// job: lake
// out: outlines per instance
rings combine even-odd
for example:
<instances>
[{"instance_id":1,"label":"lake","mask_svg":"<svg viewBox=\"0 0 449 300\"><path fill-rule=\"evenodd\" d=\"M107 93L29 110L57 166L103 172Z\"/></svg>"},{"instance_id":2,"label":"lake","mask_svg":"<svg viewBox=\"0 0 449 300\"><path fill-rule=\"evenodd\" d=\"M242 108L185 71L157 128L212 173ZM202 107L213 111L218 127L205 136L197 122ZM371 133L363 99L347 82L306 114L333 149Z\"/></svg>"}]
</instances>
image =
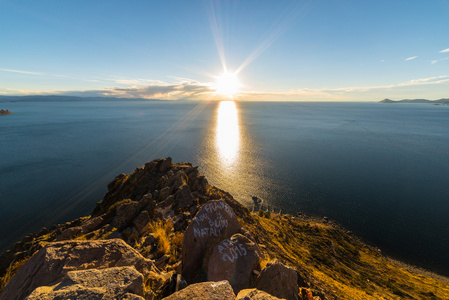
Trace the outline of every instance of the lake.
<instances>
[{"instance_id":1,"label":"lake","mask_svg":"<svg viewBox=\"0 0 449 300\"><path fill-rule=\"evenodd\" d=\"M274 210L293 214L297 212L326 217L336 221L393 257L449 276L449 154L449 107L426 104L254 102L98 101L72 102L3 102L0 108L12 110L15 114L0 116L0 252L28 233L89 214L106 191L106 186L117 174L130 172L155 158L171 156L174 162L193 162L211 183L231 193L241 203L251 206L251 195L257 195Z\"/></svg>"}]
</instances>

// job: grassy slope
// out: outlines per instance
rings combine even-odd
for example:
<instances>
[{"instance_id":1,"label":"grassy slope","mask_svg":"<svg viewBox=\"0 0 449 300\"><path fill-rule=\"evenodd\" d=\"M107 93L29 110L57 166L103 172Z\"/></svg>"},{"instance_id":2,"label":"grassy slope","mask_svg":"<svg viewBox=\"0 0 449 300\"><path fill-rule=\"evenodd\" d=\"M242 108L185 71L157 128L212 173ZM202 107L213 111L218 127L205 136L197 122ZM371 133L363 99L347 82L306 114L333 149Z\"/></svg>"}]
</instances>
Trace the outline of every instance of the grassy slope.
<instances>
[{"instance_id":1,"label":"grassy slope","mask_svg":"<svg viewBox=\"0 0 449 300\"><path fill-rule=\"evenodd\" d=\"M323 299L449 299L449 283L434 276L430 276L421 272L409 271L406 267L392 261L354 237L347 234L345 230L330 222L304 217L281 216L272 214L269 218L263 217L250 213L248 209L236 202L230 194L214 187L209 186L203 201L223 198L233 209L242 225L252 232L267 258L265 264L268 259L277 258L282 262L295 268L303 279L303 286L310 286L315 295L321 295ZM0 270L0 291L22 264L45 244L56 240L59 235L69 228L78 226L87 219L86 217L64 224L56 225L51 230L29 235L16 245L11 255L5 255ZM165 271L175 270L180 259L182 232L173 232L172 222L153 219L150 226L156 240L157 248L135 242L129 244L146 257L156 259L165 254L170 255ZM132 175L120 176L113 183L125 186L114 195L114 199L104 209L106 213L103 217L108 220L113 207L120 203L129 201L127 191L136 192L143 186L149 186L154 175L151 171L148 178L140 175L145 171L140 167ZM103 238L112 232L104 232L105 227L76 237L76 239L94 240ZM133 183L129 187L121 184L130 178ZM115 191L110 183L109 190ZM126 230L122 231L126 239Z\"/></svg>"},{"instance_id":2,"label":"grassy slope","mask_svg":"<svg viewBox=\"0 0 449 300\"><path fill-rule=\"evenodd\" d=\"M256 235L259 242L266 246L265 251L270 258L281 257L283 261L297 268L311 284L312 287L316 286L328 295L332 294L337 298L348 299L449 299L449 284L433 277L406 270L348 234L338 226L319 221L288 216L275 216L269 219L254 215L256 222L250 224L246 223L245 226Z\"/></svg>"}]
</instances>

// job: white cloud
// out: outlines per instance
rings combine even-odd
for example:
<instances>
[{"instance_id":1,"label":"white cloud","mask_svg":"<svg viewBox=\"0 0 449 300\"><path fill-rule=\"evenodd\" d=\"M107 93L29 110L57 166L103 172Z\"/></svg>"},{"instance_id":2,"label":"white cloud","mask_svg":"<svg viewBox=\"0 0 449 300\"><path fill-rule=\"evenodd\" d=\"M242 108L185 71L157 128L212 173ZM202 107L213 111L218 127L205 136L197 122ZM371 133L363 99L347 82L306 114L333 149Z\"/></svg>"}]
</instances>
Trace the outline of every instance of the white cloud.
<instances>
[{"instance_id":1,"label":"white cloud","mask_svg":"<svg viewBox=\"0 0 449 300\"><path fill-rule=\"evenodd\" d=\"M405 59L407 61L412 60L417 58L419 56L412 56L414 57L409 57Z\"/></svg>"},{"instance_id":2,"label":"white cloud","mask_svg":"<svg viewBox=\"0 0 449 300\"><path fill-rule=\"evenodd\" d=\"M434 64L438 62L438 60L433 60L432 59L431 64Z\"/></svg>"},{"instance_id":3,"label":"white cloud","mask_svg":"<svg viewBox=\"0 0 449 300\"><path fill-rule=\"evenodd\" d=\"M33 75L37 75L41 76L46 74L43 73L28 71L18 70L8 69L0 68L0 71L7 72L17 73Z\"/></svg>"},{"instance_id":4,"label":"white cloud","mask_svg":"<svg viewBox=\"0 0 449 300\"><path fill-rule=\"evenodd\" d=\"M449 52L449 48L439 51L439 53L448 53Z\"/></svg>"},{"instance_id":5,"label":"white cloud","mask_svg":"<svg viewBox=\"0 0 449 300\"><path fill-rule=\"evenodd\" d=\"M214 91L211 87L211 84L205 83L201 83L194 81L187 81L185 82L180 82L171 84L163 83L155 83L147 85L138 85L129 87L117 88L119 87L94 90L76 91L65 91L57 92L60 94L76 96L93 97L107 97L130 98L141 98L167 100L201 100L210 98ZM135 81L129 80L130 83ZM123 81L122 83L129 82L127 81ZM140 82L138 79L136 82Z\"/></svg>"}]
</instances>

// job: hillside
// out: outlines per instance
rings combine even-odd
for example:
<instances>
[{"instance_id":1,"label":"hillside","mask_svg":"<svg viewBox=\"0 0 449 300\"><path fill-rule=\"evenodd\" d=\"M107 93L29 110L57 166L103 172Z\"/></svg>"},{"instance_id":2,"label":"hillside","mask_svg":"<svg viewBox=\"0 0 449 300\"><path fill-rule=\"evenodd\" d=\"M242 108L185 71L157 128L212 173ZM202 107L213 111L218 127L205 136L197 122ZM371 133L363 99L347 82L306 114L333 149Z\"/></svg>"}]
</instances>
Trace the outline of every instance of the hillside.
<instances>
[{"instance_id":1,"label":"hillside","mask_svg":"<svg viewBox=\"0 0 449 300\"><path fill-rule=\"evenodd\" d=\"M445 104L445 105L449 104L449 98L441 98L443 99L436 100L418 99L409 99L397 100L385 99L378 102L382 103L421 103L440 104Z\"/></svg>"},{"instance_id":2,"label":"hillside","mask_svg":"<svg viewBox=\"0 0 449 300\"><path fill-rule=\"evenodd\" d=\"M222 288L231 299L248 288L256 288L270 294L280 298L295 299L390 299L449 299L449 280L408 266L384 257L379 250L369 246L327 218L317 219L301 215L282 215L261 211L252 212L234 200L232 195L209 184L196 168L188 163L173 164L169 158L152 161L130 174L120 174L108 186L108 191L101 202L97 204L91 215L29 235L0 256L1 299L20 299L32 293L29 299L46 299L42 294L63 295L85 293L106 298L120 295L129 299L160 299L173 294L170 299L188 299L200 291ZM101 282L112 282L109 278L121 275L128 287L111 289ZM281 268L288 278L277 280L268 276L270 268ZM271 289L262 276L274 282ZM201 282L218 281L208 286ZM220 280L228 280L231 285L222 284ZM82 278L95 278L94 282Z\"/></svg>"}]
</instances>

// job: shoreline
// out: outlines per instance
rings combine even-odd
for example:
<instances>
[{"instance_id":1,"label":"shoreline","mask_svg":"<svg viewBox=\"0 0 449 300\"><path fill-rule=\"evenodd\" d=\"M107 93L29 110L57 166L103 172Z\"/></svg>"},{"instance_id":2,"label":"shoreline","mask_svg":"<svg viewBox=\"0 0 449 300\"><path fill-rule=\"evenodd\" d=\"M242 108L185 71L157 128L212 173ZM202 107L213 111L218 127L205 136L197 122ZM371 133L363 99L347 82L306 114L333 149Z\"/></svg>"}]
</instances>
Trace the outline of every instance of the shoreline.
<instances>
[{"instance_id":1,"label":"shoreline","mask_svg":"<svg viewBox=\"0 0 449 300\"><path fill-rule=\"evenodd\" d=\"M12 114L12 112L8 110L5 110L1 109L0 111L0 115L3 115Z\"/></svg>"},{"instance_id":2,"label":"shoreline","mask_svg":"<svg viewBox=\"0 0 449 300\"><path fill-rule=\"evenodd\" d=\"M407 264L384 255L379 249L369 245L337 223L325 217L312 217L302 213L294 215L262 211L253 212L235 200L231 194L208 183L207 179L190 163L173 164L171 158L155 160L147 163L130 174L121 174L108 184L108 191L101 202L97 203L90 216L83 217L67 223L54 225L49 229L42 228L39 233L29 234L0 256L0 287L8 296L15 288L8 288L8 282L14 282L12 286L27 286L18 284L13 274L20 272L20 279L36 260L31 259L49 247L63 247L77 243L97 245L111 242L125 245L154 264L159 271L174 276L182 275L190 285L208 280L205 273L191 273L192 268L200 270L203 262L187 263L185 257L204 257L189 251L196 251L195 241L203 239L219 242L214 236L228 232L221 229L240 222L238 233L241 239L249 238L248 242L261 259L250 274L257 277L274 259L292 268L301 280L293 280L322 299L369 299L407 297L420 298L424 296L439 299L447 299L449 295L449 278ZM147 285L156 296L160 294L170 279L166 276L160 279L165 284ZM225 206L229 208L216 216L205 216L206 212L212 214ZM246 284L247 288L255 287L250 279ZM235 233L219 239L231 240ZM212 256L212 248L203 253ZM235 221L227 220L227 216L233 217ZM209 262L206 256L204 263Z\"/></svg>"}]
</instances>

